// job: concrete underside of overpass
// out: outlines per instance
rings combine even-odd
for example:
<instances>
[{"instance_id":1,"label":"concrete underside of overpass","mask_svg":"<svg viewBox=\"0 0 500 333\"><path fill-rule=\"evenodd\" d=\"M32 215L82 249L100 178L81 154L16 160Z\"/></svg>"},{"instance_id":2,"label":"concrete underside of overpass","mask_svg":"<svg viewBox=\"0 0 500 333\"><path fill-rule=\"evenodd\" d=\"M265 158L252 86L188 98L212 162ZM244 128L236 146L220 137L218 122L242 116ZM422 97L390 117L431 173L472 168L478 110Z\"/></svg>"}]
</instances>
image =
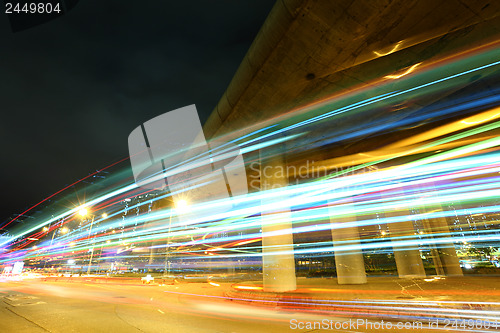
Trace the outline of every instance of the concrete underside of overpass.
<instances>
[{"instance_id":1,"label":"concrete underside of overpass","mask_svg":"<svg viewBox=\"0 0 500 333\"><path fill-rule=\"evenodd\" d=\"M275 123L278 116L284 124L291 116L301 119L319 115L325 110L308 107L311 103L344 95L348 92L367 86L387 82L390 75L397 76L418 67L425 68L468 51L495 43L500 31L500 1L446 0L380 1L360 0L349 1L289 0L278 0L245 57L226 91L203 127L207 138L227 141ZM332 145L319 145L314 149L318 137L324 138L330 135L330 124L319 124L313 129L315 134L300 142L290 142L277 149L282 152L268 157L262 149L259 154L250 154L247 159L260 161L260 168L304 164L306 160L326 161L325 165L349 165L350 155L371 151L447 123L449 119L394 133L378 133L376 140L359 140ZM295 266L292 254L264 256L264 288L274 291L287 291L295 288ZM423 108L447 99L454 98L454 94L464 89L490 90L490 84L479 76L442 94L436 94L398 105L406 111L393 119L415 116ZM366 283L362 252L355 253L335 253L339 283ZM425 276L418 249L411 248L394 252L400 277ZM435 253L437 273L452 275L462 275L454 248L450 245ZM359 115L339 117L335 123L335 127L347 129L360 122L375 122L385 116L379 107L365 112L361 121ZM263 253L269 246L290 253L293 238L291 233L263 240ZM348 240L354 244L359 240L358 229L346 227L342 233L332 231L332 240ZM410 222L391 225L392 232L411 235L414 231ZM287 177L266 177L266 184L281 187L287 186ZM292 229L289 222L279 226L269 227L263 226L263 232L272 232L278 229ZM441 231L447 228L445 219L433 222ZM349 222L332 218L331 224ZM289 147L305 146L290 153ZM268 189L261 183L261 190Z\"/></svg>"},{"instance_id":2,"label":"concrete underside of overpass","mask_svg":"<svg viewBox=\"0 0 500 333\"><path fill-rule=\"evenodd\" d=\"M238 131L243 133L251 130L252 126L314 101L372 81L377 78L405 69L417 63L429 63L465 50L481 46L494 40L500 31L500 2L488 0L481 1L461 0L435 1L429 0L397 1L343 0L337 1L299 0L278 0L242 62L229 86L203 127L205 135L210 139Z\"/></svg>"}]
</instances>

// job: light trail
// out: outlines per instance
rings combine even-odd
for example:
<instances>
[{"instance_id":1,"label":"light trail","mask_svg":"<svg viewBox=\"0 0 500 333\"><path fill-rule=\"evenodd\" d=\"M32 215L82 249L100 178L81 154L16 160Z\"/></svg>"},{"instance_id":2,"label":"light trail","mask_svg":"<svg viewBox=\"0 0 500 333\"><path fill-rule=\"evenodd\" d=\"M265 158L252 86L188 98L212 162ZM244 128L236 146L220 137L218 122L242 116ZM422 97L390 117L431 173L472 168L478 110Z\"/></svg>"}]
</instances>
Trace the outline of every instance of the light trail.
<instances>
[{"instance_id":1,"label":"light trail","mask_svg":"<svg viewBox=\"0 0 500 333\"><path fill-rule=\"evenodd\" d=\"M259 124L249 132L232 132L224 144L207 153L218 162L231 152L231 145L237 145L241 154L253 160L258 151L263 159L280 154L279 145L286 145L289 156L304 156L316 149L326 152L327 157L309 168L303 177L300 171L287 176L297 179L288 186L225 199L190 203L187 209L195 217L186 221L179 216L183 213L174 206L174 197L202 187L210 181L204 178L197 184L173 193L140 189L123 171L102 183L104 190L91 191L83 204L62 208L60 203L50 206L30 223L11 230L10 239L0 239L0 264L7 265L19 260L60 271L112 271L111 264L128 268L167 270L167 259L179 275L185 269L200 270L225 269L236 262L241 269L259 267L265 257L293 254L297 261L313 261L353 253L383 256L386 263L394 260L394 252L417 248L428 264L431 251L453 247L465 262L474 250L493 253L500 247L500 88L496 85L489 91L462 91L476 76L493 81L498 79L500 64L500 49L490 47L479 52L436 64L421 63L396 81L378 80L344 95L326 98ZM399 310L399 317L428 319L446 315L478 319L499 320L498 311L439 308L436 302L421 301L385 300L376 295L352 303L323 298L324 293L338 295L340 291L308 289L315 297L307 301L292 298L284 301L305 311L314 307L337 314L341 309L361 313L369 309L379 311L389 317ZM203 166L206 155L192 158L150 178L152 182L193 168ZM278 246L262 246L262 239L291 233L295 241L290 251ZM359 229L359 240L332 241L332 234L346 228ZM258 292L263 287L241 285L239 291ZM289 221L293 227L266 231L268 226L278 226ZM409 221L414 229L400 231L397 226ZM82 218L76 215L81 208L86 208L90 216ZM221 288L219 281L208 279L207 286ZM326 174L314 173L317 167L325 167ZM68 195L63 203L79 201ZM425 105L416 111L410 103ZM430 297L432 293L422 292L419 296ZM363 140L374 140L368 144L358 143ZM221 211L229 202L231 209ZM471 296L464 290L459 296ZM436 222L445 220L446 227Z\"/></svg>"}]
</instances>

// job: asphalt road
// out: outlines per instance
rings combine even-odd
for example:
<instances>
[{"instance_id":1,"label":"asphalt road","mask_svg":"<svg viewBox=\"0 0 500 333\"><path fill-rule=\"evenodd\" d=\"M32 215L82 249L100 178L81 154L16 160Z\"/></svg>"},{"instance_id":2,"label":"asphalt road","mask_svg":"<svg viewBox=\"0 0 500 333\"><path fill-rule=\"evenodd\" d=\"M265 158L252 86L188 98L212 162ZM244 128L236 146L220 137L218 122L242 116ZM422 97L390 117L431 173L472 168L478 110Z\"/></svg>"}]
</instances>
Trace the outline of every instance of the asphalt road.
<instances>
[{"instance_id":1,"label":"asphalt road","mask_svg":"<svg viewBox=\"0 0 500 333\"><path fill-rule=\"evenodd\" d=\"M95 283L83 280L79 282L49 282L37 280L25 280L23 281L0 281L0 295L2 302L0 309L0 332L118 332L122 333L129 332L259 332L386 332L386 329L354 329L346 327L338 330L329 330L307 326L307 322L327 320L332 323L349 321L344 317L330 317L314 314L284 311L240 304L223 299L223 286L213 286L206 283L193 283L177 285L149 286L109 283ZM393 329L394 332L427 332L434 331L427 329L407 330ZM304 329L299 328L299 321L303 321Z\"/></svg>"}]
</instances>

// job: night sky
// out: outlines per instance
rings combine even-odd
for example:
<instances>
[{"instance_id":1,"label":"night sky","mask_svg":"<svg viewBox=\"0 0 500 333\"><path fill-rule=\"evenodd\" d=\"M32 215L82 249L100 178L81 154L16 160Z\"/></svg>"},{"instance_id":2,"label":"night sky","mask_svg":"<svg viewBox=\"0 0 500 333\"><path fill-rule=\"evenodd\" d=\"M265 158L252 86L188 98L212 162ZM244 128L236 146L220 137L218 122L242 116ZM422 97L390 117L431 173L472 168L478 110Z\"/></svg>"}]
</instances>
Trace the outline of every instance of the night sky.
<instances>
[{"instance_id":1,"label":"night sky","mask_svg":"<svg viewBox=\"0 0 500 333\"><path fill-rule=\"evenodd\" d=\"M80 0L77 6L65 15L47 23L24 31L13 33L3 9L0 18L0 50L1 152L2 195L1 200L0 223L67 185L103 167L128 156L127 138L131 131L145 121L163 113L187 105L196 104L203 123L211 112L224 92L250 45L274 4L272 0L176 1Z\"/></svg>"}]
</instances>

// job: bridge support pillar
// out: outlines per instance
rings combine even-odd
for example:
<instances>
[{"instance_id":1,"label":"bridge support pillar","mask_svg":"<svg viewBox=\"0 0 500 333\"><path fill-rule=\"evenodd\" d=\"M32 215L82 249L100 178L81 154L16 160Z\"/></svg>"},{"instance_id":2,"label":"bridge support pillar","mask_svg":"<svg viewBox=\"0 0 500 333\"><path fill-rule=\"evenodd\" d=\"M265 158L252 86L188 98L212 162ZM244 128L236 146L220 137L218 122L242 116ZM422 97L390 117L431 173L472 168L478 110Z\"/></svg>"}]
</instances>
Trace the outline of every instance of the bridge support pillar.
<instances>
[{"instance_id":1,"label":"bridge support pillar","mask_svg":"<svg viewBox=\"0 0 500 333\"><path fill-rule=\"evenodd\" d=\"M329 205L332 238L335 256L337 279L338 284L363 284L367 283L366 273L362 251L360 247L360 242L358 228L354 225L349 224L356 221L355 214L343 215L341 211L350 210L354 211L354 206L351 199L349 198L346 205ZM348 246L352 246L355 248L347 250L342 248Z\"/></svg>"},{"instance_id":2,"label":"bridge support pillar","mask_svg":"<svg viewBox=\"0 0 500 333\"><path fill-rule=\"evenodd\" d=\"M388 223L388 228L390 232L391 241L394 245L393 248L398 274L400 278L424 278L426 275L423 263L418 245L407 244L418 239L415 234L416 233L412 221L408 220L411 215L411 213L407 207L399 207L384 212L386 217L400 217L402 221L392 223ZM392 198L393 191L382 195L383 198Z\"/></svg>"},{"instance_id":3,"label":"bridge support pillar","mask_svg":"<svg viewBox=\"0 0 500 333\"><path fill-rule=\"evenodd\" d=\"M457 254L456 250L450 235L449 225L445 217L436 217L424 220L425 234L433 237L433 234L438 234L437 237L442 239L445 238L450 240L446 243L441 243L436 245L432 244L431 246L433 250L432 252L437 275L442 274L449 276L463 276L463 274ZM427 205L422 210L427 213L436 210L443 211L443 206L439 203L439 199L434 195L433 191L427 191L420 187L420 192L432 198L436 198L435 205Z\"/></svg>"},{"instance_id":4,"label":"bridge support pillar","mask_svg":"<svg viewBox=\"0 0 500 333\"><path fill-rule=\"evenodd\" d=\"M271 190L276 191L272 196L262 201L262 209L261 213L262 221L262 235L263 286L264 291L277 292L281 292L292 291L296 289L296 283L295 262L293 248L293 237L290 208L279 205L288 198L281 193L288 184L288 180L286 172L286 165L284 153L284 148L283 153L279 155L264 159L261 157L260 187L262 191Z\"/></svg>"}]
</instances>

